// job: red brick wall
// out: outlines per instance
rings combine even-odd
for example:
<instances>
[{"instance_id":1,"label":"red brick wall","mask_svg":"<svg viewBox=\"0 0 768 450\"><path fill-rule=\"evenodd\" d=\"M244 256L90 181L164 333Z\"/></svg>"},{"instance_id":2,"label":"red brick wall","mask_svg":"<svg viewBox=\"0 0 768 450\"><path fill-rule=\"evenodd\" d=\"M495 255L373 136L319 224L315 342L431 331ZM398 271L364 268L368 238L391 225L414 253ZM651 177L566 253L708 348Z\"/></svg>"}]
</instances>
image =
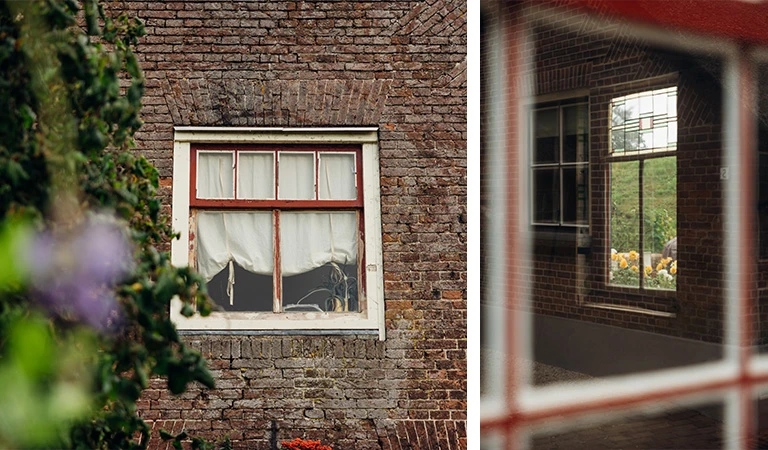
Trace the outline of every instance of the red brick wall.
<instances>
[{"instance_id":1,"label":"red brick wall","mask_svg":"<svg viewBox=\"0 0 768 450\"><path fill-rule=\"evenodd\" d=\"M582 15L564 14L548 14L546 22L534 26L533 38L535 51L532 60L535 71L528 74L538 96L586 88L590 101L591 225L592 253L587 258L586 302L607 304L674 313L675 317L661 317L635 312L611 311L580 305L576 293L576 252L575 229L563 227L536 227L534 231L533 280L534 311L540 313L719 343L722 337L723 283L723 192L719 174L722 161L720 68L716 62L706 58L659 50L618 25L598 29L593 27L595 21ZM658 292L606 286L610 249L608 223L609 177L608 148L609 104L612 98L671 85L678 86L678 142L677 159L678 179L677 218L679 271L677 292ZM609 30L610 34L597 34L597 30Z\"/></svg>"},{"instance_id":2,"label":"red brick wall","mask_svg":"<svg viewBox=\"0 0 768 450\"><path fill-rule=\"evenodd\" d=\"M337 448L442 448L466 448L466 382L466 3L448 0L421 2L234 2L191 1L179 2L114 2L114 8L122 8L145 21L147 32L137 49L147 81L142 130L136 135L139 150L161 170L165 207L170 208L173 126L379 126L387 340L383 343L369 337L255 336L192 336L187 339L210 359L220 387L210 391L194 390L176 399L163 392L158 379L142 401L141 415L158 427L178 432L183 428L216 439L228 435L238 448L271 448L274 442L300 436L319 438Z\"/></svg>"}]
</instances>

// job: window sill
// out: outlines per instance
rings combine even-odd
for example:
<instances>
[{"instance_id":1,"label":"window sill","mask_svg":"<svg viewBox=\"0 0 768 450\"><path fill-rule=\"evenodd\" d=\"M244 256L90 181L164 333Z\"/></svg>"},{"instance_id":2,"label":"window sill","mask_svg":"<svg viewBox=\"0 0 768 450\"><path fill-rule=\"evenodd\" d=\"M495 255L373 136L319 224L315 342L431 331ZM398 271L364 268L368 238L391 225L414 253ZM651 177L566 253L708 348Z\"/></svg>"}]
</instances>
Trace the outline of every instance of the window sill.
<instances>
[{"instance_id":1,"label":"window sill","mask_svg":"<svg viewBox=\"0 0 768 450\"><path fill-rule=\"evenodd\" d=\"M660 311L647 308L631 306L617 305L606 303L597 303L585 302L582 306L584 307L614 311L634 313L659 317L671 318L675 318L676 314L673 312Z\"/></svg>"},{"instance_id":2,"label":"window sill","mask_svg":"<svg viewBox=\"0 0 768 450\"><path fill-rule=\"evenodd\" d=\"M605 285L600 291L608 296L612 294L621 294L627 296L630 301L642 301L642 299L651 297L659 299L670 300L677 300L677 290L655 289L627 287L614 285Z\"/></svg>"},{"instance_id":3,"label":"window sill","mask_svg":"<svg viewBox=\"0 0 768 450\"><path fill-rule=\"evenodd\" d=\"M377 329L302 329L276 330L194 330L188 329L178 331L179 335L186 336L206 336L211 335L234 336L355 336L378 337L379 333Z\"/></svg>"},{"instance_id":4,"label":"window sill","mask_svg":"<svg viewBox=\"0 0 768 450\"><path fill-rule=\"evenodd\" d=\"M323 333L341 330L346 334L352 331L366 330L365 333L374 332L381 334L381 325L376 318L365 312L359 313L352 312L322 313L305 312L299 313L245 312L214 312L206 317L197 315L190 318L183 317L179 312L181 308L180 301L175 299L172 306L172 318L181 333L198 332L203 334L213 332L236 333L274 333L299 332Z\"/></svg>"}]
</instances>

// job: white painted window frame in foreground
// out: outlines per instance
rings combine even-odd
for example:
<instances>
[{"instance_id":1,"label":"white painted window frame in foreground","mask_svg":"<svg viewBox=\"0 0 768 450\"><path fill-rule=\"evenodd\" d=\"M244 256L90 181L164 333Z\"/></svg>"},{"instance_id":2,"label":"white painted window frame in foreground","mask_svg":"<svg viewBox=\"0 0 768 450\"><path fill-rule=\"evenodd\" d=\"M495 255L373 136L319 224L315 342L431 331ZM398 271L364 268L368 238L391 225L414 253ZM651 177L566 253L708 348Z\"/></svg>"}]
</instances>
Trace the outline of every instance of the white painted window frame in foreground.
<instances>
[{"instance_id":1,"label":"white painted window frame in foreground","mask_svg":"<svg viewBox=\"0 0 768 450\"><path fill-rule=\"evenodd\" d=\"M190 166L191 145L204 143L229 144L358 144L362 146L362 153L365 238L366 309L358 313L312 313L236 312L214 312L209 317L194 316L188 319L180 314L181 300L175 299L171 306L171 318L180 330L219 331L311 331L326 330L347 334L356 330L377 331L381 340L385 339L383 279L378 128L373 127L357 128L248 128L226 127L174 127L174 146L172 222L174 230L180 234L180 239L172 242L171 255L173 264L180 267L189 265L190 225Z\"/></svg>"}]
</instances>

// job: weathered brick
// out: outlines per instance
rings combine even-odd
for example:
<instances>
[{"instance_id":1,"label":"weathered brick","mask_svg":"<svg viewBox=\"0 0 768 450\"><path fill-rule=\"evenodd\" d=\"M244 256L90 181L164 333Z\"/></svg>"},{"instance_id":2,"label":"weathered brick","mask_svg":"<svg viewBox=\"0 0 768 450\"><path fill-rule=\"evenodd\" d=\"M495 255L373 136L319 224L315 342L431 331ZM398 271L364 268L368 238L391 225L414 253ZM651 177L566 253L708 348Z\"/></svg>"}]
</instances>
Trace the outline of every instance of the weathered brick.
<instances>
[{"instance_id":1,"label":"weathered brick","mask_svg":"<svg viewBox=\"0 0 768 450\"><path fill-rule=\"evenodd\" d=\"M422 432L434 422L445 439L431 443L433 448L446 448L451 433L457 446L462 436L454 423L464 410L462 385L420 384L465 377L465 364L466 290L466 165L466 3L441 0L431 4L368 2L297 3L293 2L122 2L114 4L147 21L147 35L136 50L147 79L142 131L136 136L137 148L160 170L164 212L170 210L174 126L330 127L335 126L378 126L381 150L384 276L388 340L380 342L373 336L344 337L190 336L188 341L209 360L219 387L175 398L164 395L165 382L152 380L152 390L146 392L141 416L151 420L169 419L167 427L180 430L185 420L192 424L189 429L216 440L229 432L241 448L269 448L271 420L278 424L278 436L317 435L336 448L380 448L379 439L391 430L396 436L381 440L402 449L394 423L410 419L395 403L404 399L417 399L424 385L437 392L423 401L460 401L442 405L463 410L440 412L423 409Z\"/></svg>"}]
</instances>

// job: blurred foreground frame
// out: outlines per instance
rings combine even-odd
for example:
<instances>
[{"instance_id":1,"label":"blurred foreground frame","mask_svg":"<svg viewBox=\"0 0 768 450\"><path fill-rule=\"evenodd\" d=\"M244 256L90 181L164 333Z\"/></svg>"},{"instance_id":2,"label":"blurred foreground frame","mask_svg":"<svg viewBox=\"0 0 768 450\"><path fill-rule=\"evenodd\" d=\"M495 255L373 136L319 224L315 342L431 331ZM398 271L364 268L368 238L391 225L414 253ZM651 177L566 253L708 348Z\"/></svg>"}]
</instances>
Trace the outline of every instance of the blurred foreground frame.
<instances>
[{"instance_id":1,"label":"blurred foreground frame","mask_svg":"<svg viewBox=\"0 0 768 450\"><path fill-rule=\"evenodd\" d=\"M622 1L520 2L489 1L482 4L481 47L482 112L482 314L481 423L483 448L522 448L553 445L538 437L591 423L586 419L615 420L622 415L666 410L672 418L682 408L703 423L708 440L685 443L665 431L677 428L674 420L661 420L653 437L638 435L633 445L655 447L757 448L766 429L760 390L768 381L767 363L762 355L768 330L765 304L768 230L768 176L765 71L768 36L760 19L768 14L765 2ZM580 445L596 449L606 427L576 436Z\"/></svg>"}]
</instances>

